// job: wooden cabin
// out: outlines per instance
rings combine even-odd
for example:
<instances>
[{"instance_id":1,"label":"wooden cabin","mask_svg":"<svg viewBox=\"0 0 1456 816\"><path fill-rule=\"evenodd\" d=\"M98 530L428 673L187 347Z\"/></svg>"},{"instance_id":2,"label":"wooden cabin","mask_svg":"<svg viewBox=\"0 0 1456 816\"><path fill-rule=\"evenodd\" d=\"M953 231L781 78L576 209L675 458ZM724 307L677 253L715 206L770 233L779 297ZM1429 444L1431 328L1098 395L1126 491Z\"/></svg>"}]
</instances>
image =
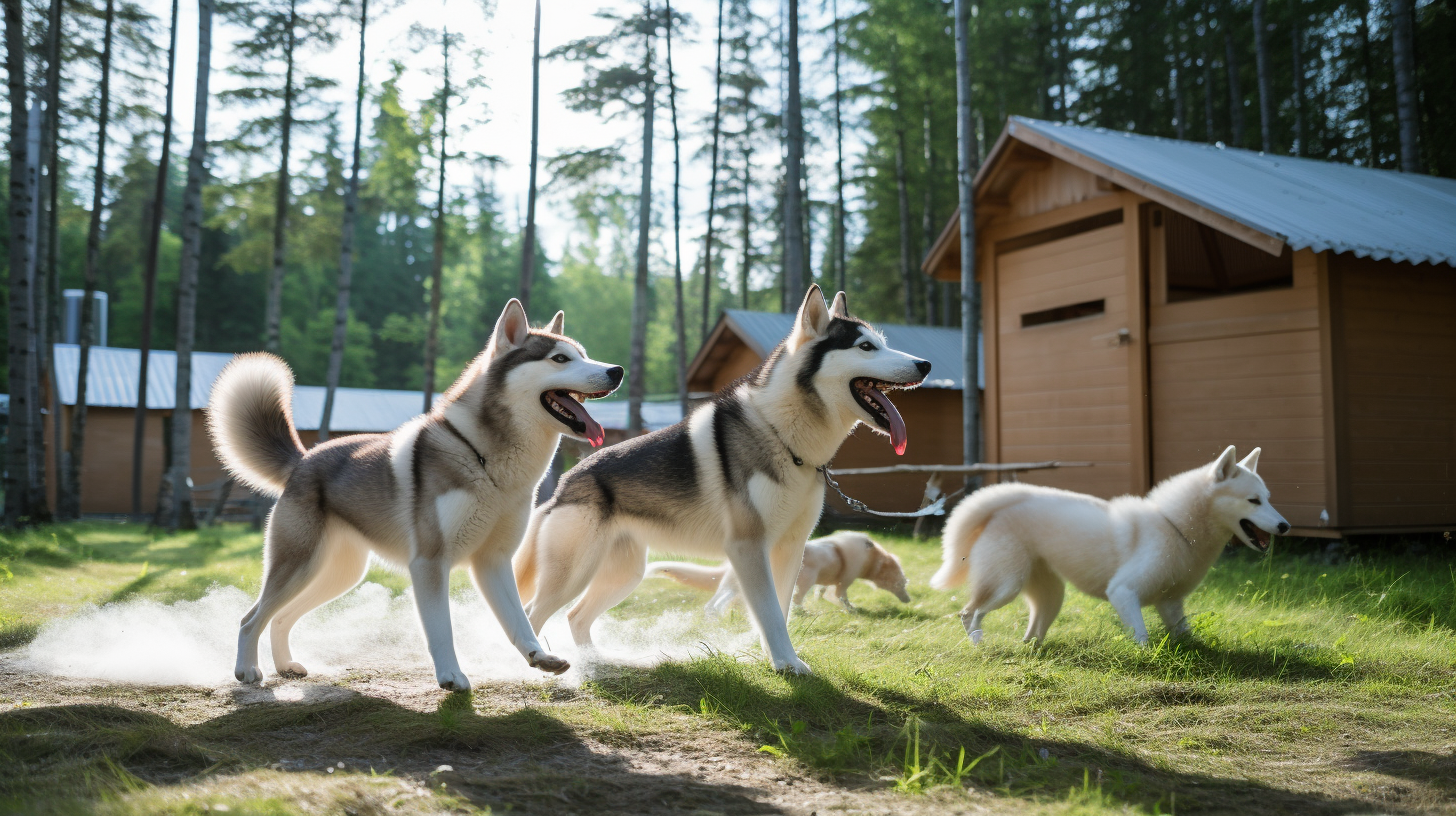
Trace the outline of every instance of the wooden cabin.
<instances>
[{"instance_id":1,"label":"wooden cabin","mask_svg":"<svg viewBox=\"0 0 1456 816\"><path fill-rule=\"evenodd\" d=\"M962 391L964 384L961 335L957 329L919 326L877 325L892 347L932 362L932 368L925 383L915 390L894 392L891 398L906 422L909 440L905 455L897 457L886 438L861 425L844 443L833 461L836 468L876 467L900 464L957 464L962 458ZM704 399L756 368L791 331L794 315L726 309L688 368L688 389L693 398ZM918 508L925 491L926 474L896 474L881 476L848 476L837 479L846 493L881 511L910 511ZM831 495L826 507L843 515L850 512L840 499Z\"/></svg>"},{"instance_id":2,"label":"wooden cabin","mask_svg":"<svg viewBox=\"0 0 1456 816\"><path fill-rule=\"evenodd\" d=\"M1156 481L1211 460L1227 445L1263 448L1260 466L1277 506L1300 534L1321 535L1456 529L1456 181L1012 117L974 179L977 277L981 285L985 344L985 448L987 461L1090 460L1095 467L1030 473L1024 480L1105 496L1144 492ZM960 281L960 214L955 215L925 259L922 270L943 281Z\"/></svg>"}]
</instances>

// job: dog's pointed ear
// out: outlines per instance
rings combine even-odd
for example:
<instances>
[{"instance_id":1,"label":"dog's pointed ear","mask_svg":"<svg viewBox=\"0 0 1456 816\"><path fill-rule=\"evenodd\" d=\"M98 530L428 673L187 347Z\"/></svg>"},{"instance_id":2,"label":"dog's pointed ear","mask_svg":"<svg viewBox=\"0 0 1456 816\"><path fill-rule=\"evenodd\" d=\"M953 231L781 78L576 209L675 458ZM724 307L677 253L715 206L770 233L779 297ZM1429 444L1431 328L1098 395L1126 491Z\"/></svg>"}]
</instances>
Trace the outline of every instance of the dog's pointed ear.
<instances>
[{"instance_id":1,"label":"dog's pointed ear","mask_svg":"<svg viewBox=\"0 0 1456 816\"><path fill-rule=\"evenodd\" d=\"M831 318L821 290L817 284L811 284L797 315L794 328L789 337L789 345L792 350L808 341L820 337L827 329Z\"/></svg>"},{"instance_id":2,"label":"dog's pointed ear","mask_svg":"<svg viewBox=\"0 0 1456 816\"><path fill-rule=\"evenodd\" d=\"M1211 468L1215 481L1223 481L1231 478L1235 475L1237 455L1235 446L1229 445L1213 463Z\"/></svg>"},{"instance_id":3,"label":"dog's pointed ear","mask_svg":"<svg viewBox=\"0 0 1456 816\"><path fill-rule=\"evenodd\" d=\"M544 329L547 332L554 334L560 335L564 334L564 311L558 310L558 311Z\"/></svg>"},{"instance_id":4,"label":"dog's pointed ear","mask_svg":"<svg viewBox=\"0 0 1456 816\"><path fill-rule=\"evenodd\" d=\"M1240 466L1256 474L1261 448L1257 447L1242 460L1239 463Z\"/></svg>"},{"instance_id":5,"label":"dog's pointed ear","mask_svg":"<svg viewBox=\"0 0 1456 816\"><path fill-rule=\"evenodd\" d=\"M849 308L847 302L847 297L845 292L841 291L835 295L830 311L832 317L845 318L849 318Z\"/></svg>"},{"instance_id":6,"label":"dog's pointed ear","mask_svg":"<svg viewBox=\"0 0 1456 816\"><path fill-rule=\"evenodd\" d=\"M506 305L497 321L492 337L491 345L496 355L518 348L525 343L529 335L529 325L527 315L519 300L512 298Z\"/></svg>"}]
</instances>

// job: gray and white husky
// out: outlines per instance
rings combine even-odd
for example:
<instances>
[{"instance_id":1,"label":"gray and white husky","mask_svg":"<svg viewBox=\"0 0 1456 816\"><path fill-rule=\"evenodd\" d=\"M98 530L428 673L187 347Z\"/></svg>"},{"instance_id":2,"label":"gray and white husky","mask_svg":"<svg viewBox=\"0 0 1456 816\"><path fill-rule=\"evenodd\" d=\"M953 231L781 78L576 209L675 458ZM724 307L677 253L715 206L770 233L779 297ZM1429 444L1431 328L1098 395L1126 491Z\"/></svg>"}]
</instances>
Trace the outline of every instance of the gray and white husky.
<instances>
[{"instance_id":1,"label":"gray and white husky","mask_svg":"<svg viewBox=\"0 0 1456 816\"><path fill-rule=\"evenodd\" d=\"M953 589L971 576L970 599L959 615L972 643L981 642L983 617L1025 593L1031 613L1024 640L1042 642L1062 605L1066 581L1088 595L1108 600L1140 645L1149 641L1141 607L1153 605L1173 636L1188 632L1183 599L1195 589L1232 538L1261 553L1268 550L1271 534L1285 534L1290 526L1270 502L1270 491L1256 471L1261 449L1255 448L1242 462L1236 461L1236 449L1230 445L1213 463L1165 479L1145 496L1124 496L1109 500L1049 487L1014 483L994 485L977 491L956 507L947 521L943 537L943 565L930 581L936 589Z\"/></svg>"},{"instance_id":2,"label":"gray and white husky","mask_svg":"<svg viewBox=\"0 0 1456 816\"><path fill-rule=\"evenodd\" d=\"M849 433L861 422L888 436L899 453L907 443L905 423L884 392L919 385L931 367L928 362L889 348L882 334L849 314L845 294L839 293L830 309L817 286L810 287L788 336L756 370L692 412L679 424L594 453L564 476L553 499L536 510L515 563L516 580L536 632L554 612L581 595L567 616L576 643L588 646L592 621L627 596L643 578L648 549L706 557L728 557L764 647L777 670L809 673L788 639L787 614L805 543L821 513L826 486L818 469L828 463Z\"/></svg>"},{"instance_id":3,"label":"gray and white husky","mask_svg":"<svg viewBox=\"0 0 1456 816\"><path fill-rule=\"evenodd\" d=\"M388 433L341 437L304 451L291 418L292 373L280 358L260 353L240 356L225 368L213 387L207 424L223 463L240 481L279 500L269 518L265 537L263 586L259 599L241 621L235 675L243 683L262 680L257 654L259 637L271 621L272 658L279 673L305 675L307 670L290 655L289 632L301 616L354 587L364 576L371 551L410 572L417 606L440 687L457 691L471 687L455 655L448 599L449 573L465 564L510 639L531 666L559 675L570 664L543 651L525 615L509 564L526 527L536 490L564 432L600 446L605 434L581 404L584 399L606 396L620 384L624 369L591 360L579 344L562 335L563 315L559 311L545 330L531 330L521 304L513 298L503 310L489 343L431 411Z\"/></svg>"}]
</instances>

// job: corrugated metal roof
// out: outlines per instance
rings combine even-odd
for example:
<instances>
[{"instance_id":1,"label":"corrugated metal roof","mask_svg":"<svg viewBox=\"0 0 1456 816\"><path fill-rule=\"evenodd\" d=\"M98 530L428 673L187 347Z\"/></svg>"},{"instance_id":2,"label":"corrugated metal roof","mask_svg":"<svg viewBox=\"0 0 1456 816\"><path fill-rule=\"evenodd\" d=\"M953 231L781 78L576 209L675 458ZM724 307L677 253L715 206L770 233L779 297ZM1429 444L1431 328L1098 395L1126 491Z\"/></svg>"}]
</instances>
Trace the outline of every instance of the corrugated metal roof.
<instances>
[{"instance_id":1,"label":"corrugated metal roof","mask_svg":"<svg viewBox=\"0 0 1456 816\"><path fill-rule=\"evenodd\" d=\"M1095 128L1079 127L1012 116L1006 128L1013 138L1024 128L1106 165L1269 236L1284 240L1294 249L1328 250L1381 260L1456 264L1456 180L1327 162Z\"/></svg>"},{"instance_id":2,"label":"corrugated metal roof","mask_svg":"<svg viewBox=\"0 0 1456 816\"><path fill-rule=\"evenodd\" d=\"M921 387L961 390L964 382L963 348L960 329L890 324L875 324L894 348L926 360L932 363L931 375ZM737 334L760 356L767 356L791 331L795 314L728 309L724 313ZM982 364L979 385L984 388L984 364ZM984 348L982 344L978 349L983 360Z\"/></svg>"},{"instance_id":3,"label":"corrugated metal roof","mask_svg":"<svg viewBox=\"0 0 1456 816\"><path fill-rule=\"evenodd\" d=\"M330 430L341 432L383 432L392 430L423 412L421 391L351 388L338 388ZM87 403L93 407L134 408L140 368L140 352L136 349L93 347L88 368ZM176 352L156 349L149 354L147 408L169 410L175 406ZM214 381L234 354L194 351L191 408L204 409ZM296 385L292 409L297 429L306 431L318 430L321 421L326 390L323 386ZM77 345L55 345L55 360L61 403L75 405L79 350ZM592 402L589 410L606 429L626 429L626 402ZM649 428L665 427L674 423L681 417L676 403L645 403L643 416Z\"/></svg>"}]
</instances>

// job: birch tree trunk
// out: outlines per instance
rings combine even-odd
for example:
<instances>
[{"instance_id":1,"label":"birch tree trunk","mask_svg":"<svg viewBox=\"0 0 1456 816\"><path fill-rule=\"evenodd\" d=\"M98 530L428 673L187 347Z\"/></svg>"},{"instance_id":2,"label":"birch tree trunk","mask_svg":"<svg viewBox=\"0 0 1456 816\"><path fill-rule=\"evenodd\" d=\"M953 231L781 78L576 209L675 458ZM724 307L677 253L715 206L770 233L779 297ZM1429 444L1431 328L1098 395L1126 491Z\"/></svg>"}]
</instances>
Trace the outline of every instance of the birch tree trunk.
<instances>
[{"instance_id":1,"label":"birch tree trunk","mask_svg":"<svg viewBox=\"0 0 1456 816\"><path fill-rule=\"evenodd\" d=\"M35 227L29 254L35 260L31 277L35 348L36 353L31 393L34 401L31 407L31 470L37 475L31 486L31 517L52 520L47 492L46 441L46 421L42 411L45 405L45 382L50 382L51 418L54 428L50 450L59 453L60 430L57 424L60 414L56 393L53 355L56 326L52 316L59 291L56 285L56 240L58 187L55 155L59 131L62 0L50 0L46 40L46 76L44 88L44 110L41 115L39 151L27 159L36 170L36 210L31 217ZM59 466L54 472L59 491L61 471ZM38 171L43 165L48 170L43 178Z\"/></svg>"},{"instance_id":2,"label":"birch tree trunk","mask_svg":"<svg viewBox=\"0 0 1456 816\"><path fill-rule=\"evenodd\" d=\"M963 400L963 464L970 465L979 461L981 428L978 380L980 296L979 287L975 280L975 212L972 186L977 152L975 127L972 118L969 27L970 0L954 0L957 83L958 187L960 211L961 301L964 377Z\"/></svg>"},{"instance_id":3,"label":"birch tree trunk","mask_svg":"<svg viewBox=\"0 0 1456 816\"><path fill-rule=\"evenodd\" d=\"M934 157L931 134L931 119L932 105L928 91L925 95L922 126L924 160L926 172L923 188L922 219L922 242L920 252L922 259L934 243L934 186L932 182L935 176L934 169ZM934 280L920 275L919 279L924 291L925 311L925 326L937 325ZM918 272L919 264L912 264L912 273Z\"/></svg>"},{"instance_id":4,"label":"birch tree trunk","mask_svg":"<svg viewBox=\"0 0 1456 816\"><path fill-rule=\"evenodd\" d=\"M786 160L784 211L784 301L791 308L802 300L805 290L805 275L803 182L804 136L801 105L800 82L798 0L786 0L788 34L786 50L787 71L786 130Z\"/></svg>"},{"instance_id":5,"label":"birch tree trunk","mask_svg":"<svg viewBox=\"0 0 1456 816\"><path fill-rule=\"evenodd\" d=\"M141 522L143 453L145 434L146 408L150 350L155 304L156 277L161 229L164 217L165 197L170 164L170 152L172 137L174 92L178 13L179 0L172 0L170 34L162 143L151 213L144 279L143 307L140 342L140 362L133 432L131 513L135 521Z\"/></svg>"},{"instance_id":6,"label":"birch tree trunk","mask_svg":"<svg viewBox=\"0 0 1456 816\"><path fill-rule=\"evenodd\" d=\"M740 267L740 279L741 309L749 309L749 288L752 252L751 217L751 201L750 192L752 180L751 175L751 152L746 146L743 151L743 196L741 226L742 257ZM749 124L745 121L745 145L748 138Z\"/></svg>"},{"instance_id":7,"label":"birch tree trunk","mask_svg":"<svg viewBox=\"0 0 1456 816\"><path fill-rule=\"evenodd\" d=\"M1233 19L1232 0L1222 0L1220 24L1223 30L1225 49L1225 64L1228 76L1231 132L1229 142L1230 146L1237 147L1241 146L1245 127L1243 112L1243 94L1240 87L1237 53L1233 29Z\"/></svg>"},{"instance_id":8,"label":"birch tree trunk","mask_svg":"<svg viewBox=\"0 0 1456 816\"><path fill-rule=\"evenodd\" d=\"M430 301L424 365L423 390L423 409L426 414L431 410L435 388L436 365L438 357L438 342L443 280L443 267L446 225L445 221L448 123L449 103L451 93L449 67L449 33L446 27L442 35L442 46L444 61L443 87L441 97L441 127L437 202L434 227Z\"/></svg>"},{"instance_id":9,"label":"birch tree trunk","mask_svg":"<svg viewBox=\"0 0 1456 816\"><path fill-rule=\"evenodd\" d=\"M1205 128L1205 140L1212 145L1216 140L1216 128L1214 114L1214 75L1210 50L1208 46L1207 39L1210 35L1205 27L1201 48L1203 93ZM1206 12L1211 10L1205 7Z\"/></svg>"},{"instance_id":10,"label":"birch tree trunk","mask_svg":"<svg viewBox=\"0 0 1456 816\"><path fill-rule=\"evenodd\" d=\"M275 198L275 220L273 232L273 258L268 284L265 314L265 349L275 354L281 351L281 300L286 250L286 234L288 218L291 180L289 166L293 118L294 84L293 80L297 17L295 0L290 0L288 29L285 45L285 75L284 100L280 128L281 156Z\"/></svg>"},{"instance_id":11,"label":"birch tree trunk","mask_svg":"<svg viewBox=\"0 0 1456 816\"><path fill-rule=\"evenodd\" d=\"M47 66L47 117L50 122L49 137L43 144L47 166L48 211L45 215L45 252L42 264L45 288L42 345L45 350L45 369L50 383L49 396L51 435L51 453L58 508L66 502L65 454L62 442L61 407L54 363L54 348L60 337L60 307L61 293L58 268L59 246L59 168L60 91L62 56L62 0L50 0ZM44 449L43 444L36 447L37 451Z\"/></svg>"},{"instance_id":12,"label":"birch tree trunk","mask_svg":"<svg viewBox=\"0 0 1456 816\"><path fill-rule=\"evenodd\" d=\"M636 436L643 431L642 403L646 393L646 336L649 290L648 264L652 203L653 124L655 112L655 82L653 60L653 27L648 27L644 63L642 154L642 175L639 202L639 229L631 320L630 359L628 399L628 436ZM650 20L654 17L649 2L645 3L645 19Z\"/></svg>"},{"instance_id":13,"label":"birch tree trunk","mask_svg":"<svg viewBox=\"0 0 1456 816\"><path fill-rule=\"evenodd\" d=\"M539 110L540 78L539 74L541 1L536 0L535 8L532 67L532 110L529 179L526 220L522 241L522 263L519 276L518 297L524 310L529 314L529 304L535 261L536 235L536 212L539 130Z\"/></svg>"},{"instance_id":14,"label":"birch tree trunk","mask_svg":"<svg viewBox=\"0 0 1456 816\"><path fill-rule=\"evenodd\" d=\"M1404 173L1420 173L1418 89L1416 78L1413 5L1412 0L1391 0L1390 5L1393 53L1400 146L1400 168Z\"/></svg>"},{"instance_id":15,"label":"birch tree trunk","mask_svg":"<svg viewBox=\"0 0 1456 816\"><path fill-rule=\"evenodd\" d=\"M34 302L28 260L30 250L27 227L34 203L23 170L29 163L27 91L25 55L24 8L20 0L5 0L7 80L10 103L9 159L10 163L8 286L8 389L11 397L4 480L5 498L4 527L16 528L32 524L30 476L36 454L31 445L32 389L29 377L34 368L32 352L35 327L32 313Z\"/></svg>"},{"instance_id":16,"label":"birch tree trunk","mask_svg":"<svg viewBox=\"0 0 1456 816\"><path fill-rule=\"evenodd\" d=\"M171 426L171 463L159 493L158 524L170 530L195 528L191 491L188 485L191 456L191 407L190 403L197 286L202 241L202 187L206 178L207 130L212 24L215 0L199 0L199 26L193 131L183 203L182 246L177 287L176 386Z\"/></svg>"},{"instance_id":17,"label":"birch tree trunk","mask_svg":"<svg viewBox=\"0 0 1456 816\"><path fill-rule=\"evenodd\" d=\"M711 146L709 199L703 261L703 284L701 312L700 342L705 342L710 328L712 290L715 282L713 269L714 247L714 238L721 131L722 96L722 62L724 7L723 0L718 0L718 9L714 95L714 107Z\"/></svg>"},{"instance_id":18,"label":"birch tree trunk","mask_svg":"<svg viewBox=\"0 0 1456 816\"><path fill-rule=\"evenodd\" d=\"M1357 28L1360 40L1361 57L1363 72L1363 98L1364 116L1367 127L1367 146L1369 167L1379 167L1379 155L1376 143L1375 124L1375 116L1373 104L1373 63L1369 22L1370 6L1368 0L1356 3L1356 8L1359 13Z\"/></svg>"},{"instance_id":19,"label":"birch tree trunk","mask_svg":"<svg viewBox=\"0 0 1456 816\"><path fill-rule=\"evenodd\" d=\"M111 57L114 23L114 0L107 0L100 76L97 148L91 212L86 246L83 296L80 308L78 377L76 402L71 415L69 455L66 471L69 504L62 513L64 518L72 519L80 517L81 482L80 477L83 459L85 428L87 417L87 384L90 354L94 330L94 296L96 292L105 182L105 155L109 114Z\"/></svg>"},{"instance_id":20,"label":"birch tree trunk","mask_svg":"<svg viewBox=\"0 0 1456 816\"><path fill-rule=\"evenodd\" d=\"M836 200L834 234L834 244L837 291L846 291L846 249L844 180L844 145L842 121L842 86L840 60L841 45L840 20L837 7L837 0L834 0L832 11L834 18L834 43L833 54L834 76L834 102L836 145Z\"/></svg>"},{"instance_id":21,"label":"birch tree trunk","mask_svg":"<svg viewBox=\"0 0 1456 816\"><path fill-rule=\"evenodd\" d=\"M353 245L357 218L363 111L365 95L365 68L368 0L361 0L360 15L360 37L351 174L344 202L344 215L341 231L341 245L334 328L326 377L326 396L318 436L319 443L329 439L333 406L340 381L348 325L349 305L352 283Z\"/></svg>"},{"instance_id":22,"label":"birch tree trunk","mask_svg":"<svg viewBox=\"0 0 1456 816\"><path fill-rule=\"evenodd\" d=\"M1266 0L1252 0L1252 10L1260 112L1261 150L1266 153L1273 153L1272 129L1274 116L1272 109L1273 103L1269 62L1268 35L1265 22L1265 10Z\"/></svg>"}]
</instances>

